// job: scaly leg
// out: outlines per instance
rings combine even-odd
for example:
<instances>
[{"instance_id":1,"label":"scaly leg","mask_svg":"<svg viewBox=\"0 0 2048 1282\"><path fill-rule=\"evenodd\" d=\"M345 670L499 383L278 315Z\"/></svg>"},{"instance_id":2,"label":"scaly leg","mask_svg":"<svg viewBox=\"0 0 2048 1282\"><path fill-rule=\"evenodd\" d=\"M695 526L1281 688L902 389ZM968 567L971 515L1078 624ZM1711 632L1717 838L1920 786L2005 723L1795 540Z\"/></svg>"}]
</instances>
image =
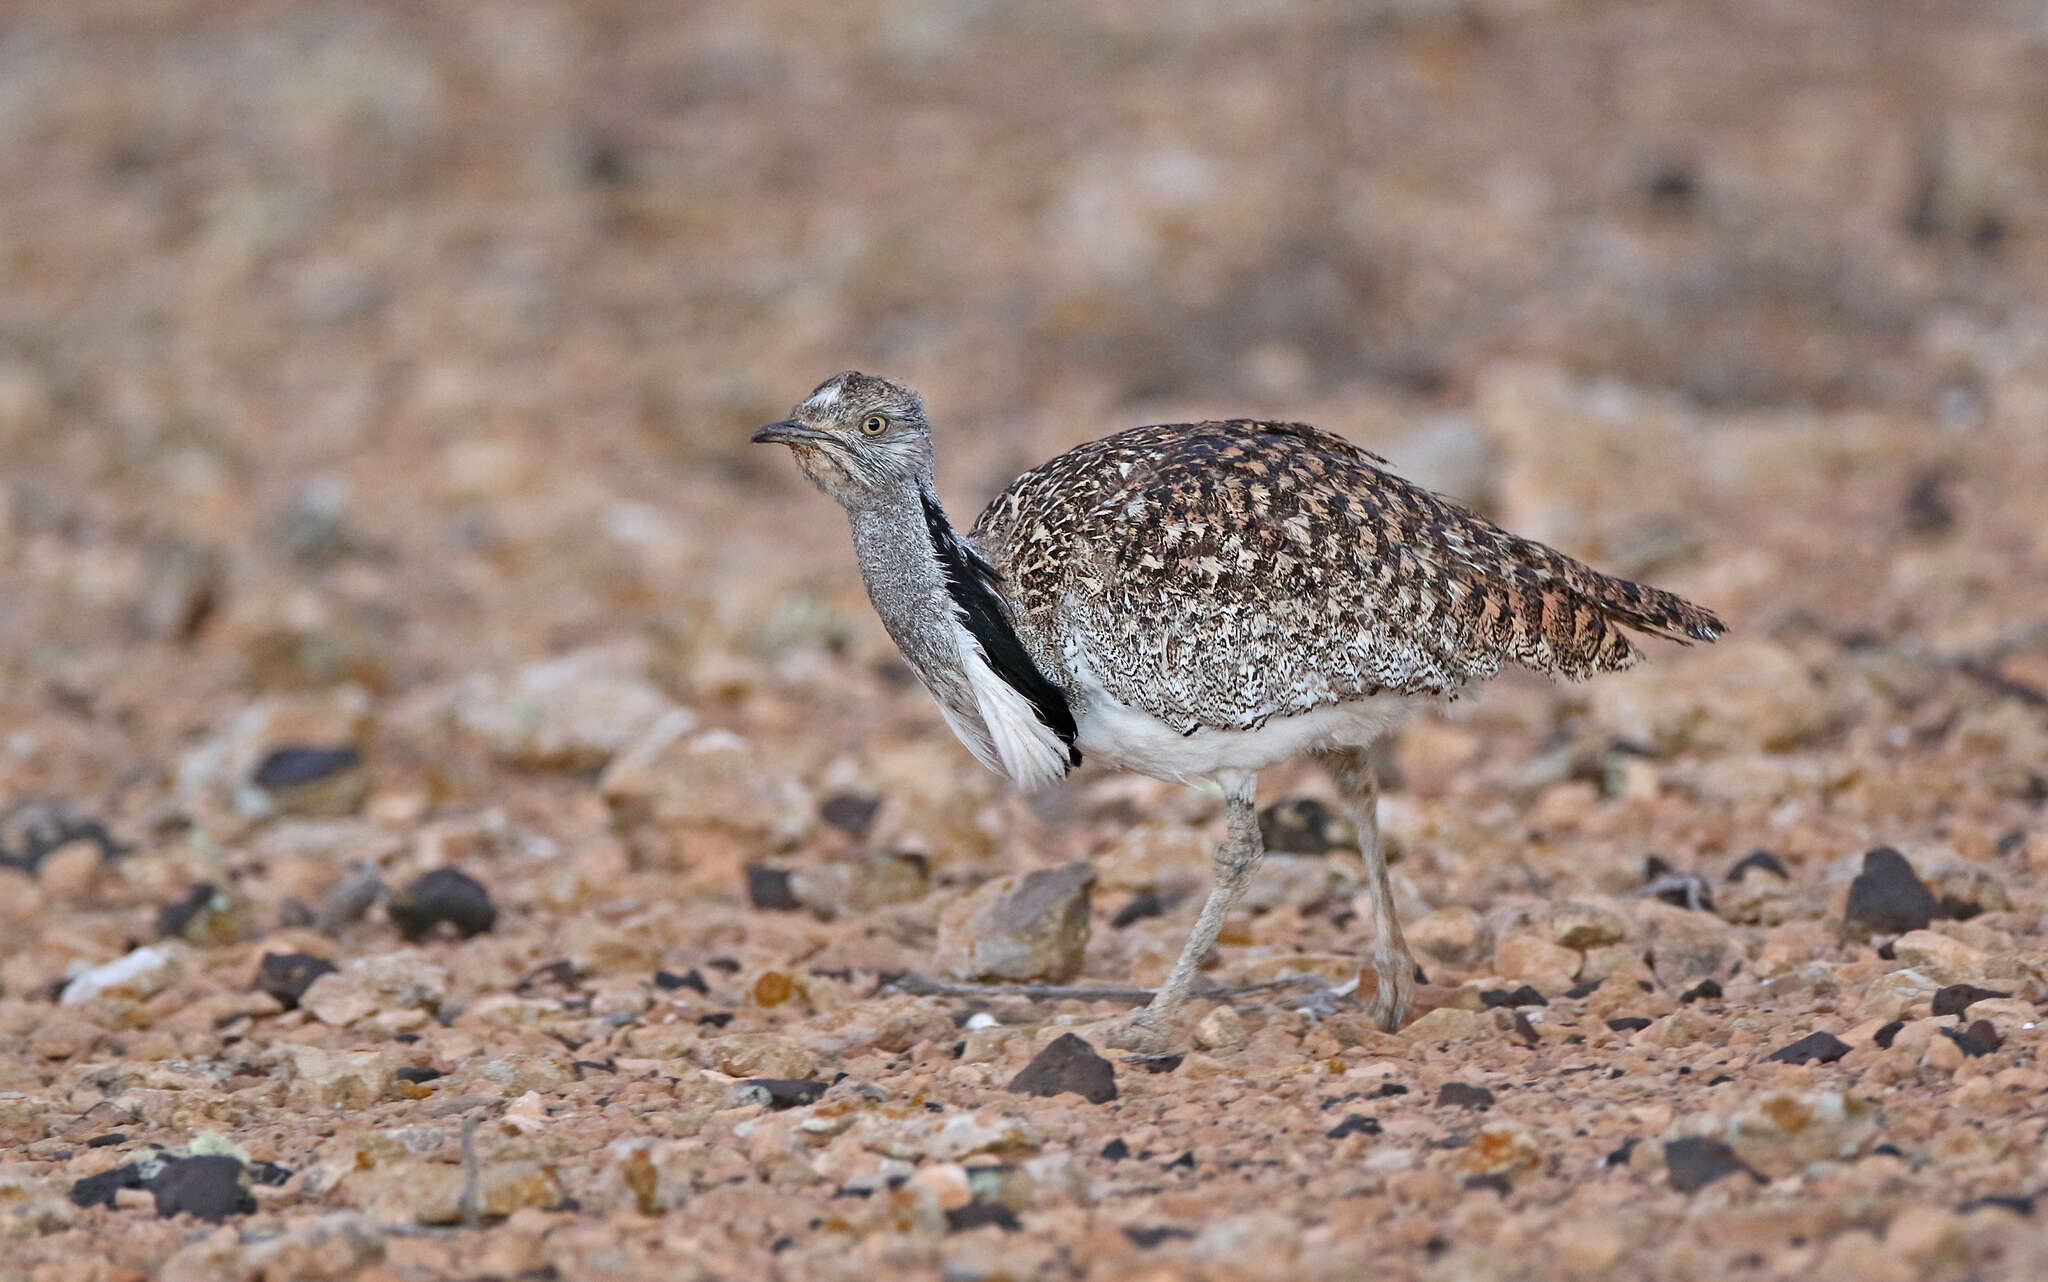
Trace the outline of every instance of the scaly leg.
<instances>
[{"instance_id":1,"label":"scaly leg","mask_svg":"<svg viewBox=\"0 0 2048 1282\"><path fill-rule=\"evenodd\" d=\"M1112 1037L1113 1043L1144 1055L1163 1055L1171 1043L1171 1022L1189 994L1202 960L1213 946L1227 916L1237 902L1264 853L1255 810L1256 776L1248 771L1219 779L1225 790L1227 833L1213 860L1213 884L1195 925L1168 977L1145 1008L1133 1014L1126 1026Z\"/></svg>"},{"instance_id":2,"label":"scaly leg","mask_svg":"<svg viewBox=\"0 0 2048 1282\"><path fill-rule=\"evenodd\" d=\"M1364 748L1325 750L1316 754L1332 777L1341 795L1352 809L1358 831L1361 854L1366 864L1374 935L1371 962L1377 985L1368 1007L1369 1014L1387 1032L1398 1028L1407 1015L1415 990L1415 962L1405 942L1394 905L1387 866L1381 850L1377 819L1378 781Z\"/></svg>"}]
</instances>

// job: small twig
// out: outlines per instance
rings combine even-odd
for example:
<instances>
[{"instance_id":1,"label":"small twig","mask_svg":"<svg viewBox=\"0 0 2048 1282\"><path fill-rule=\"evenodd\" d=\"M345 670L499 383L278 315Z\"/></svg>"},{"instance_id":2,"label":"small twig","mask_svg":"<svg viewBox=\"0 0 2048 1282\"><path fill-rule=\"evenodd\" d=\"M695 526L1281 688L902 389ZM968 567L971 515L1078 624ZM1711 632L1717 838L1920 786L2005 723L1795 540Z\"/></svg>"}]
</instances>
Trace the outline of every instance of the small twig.
<instances>
[{"instance_id":1,"label":"small twig","mask_svg":"<svg viewBox=\"0 0 2048 1282\"><path fill-rule=\"evenodd\" d=\"M464 1120L461 1132L462 1163L464 1172L464 1185L460 1200L460 1207L465 1228L476 1228L479 1224L478 1199L480 1180L479 1166L474 1144L474 1135L481 1119L473 1114Z\"/></svg>"},{"instance_id":2,"label":"small twig","mask_svg":"<svg viewBox=\"0 0 2048 1282\"><path fill-rule=\"evenodd\" d=\"M1147 1002L1156 995L1156 990L1139 987L1099 985L1067 985L1016 983L963 983L933 979L914 972L904 972L888 986L906 994L924 996L970 997L1015 997L1043 1001L1061 1000ZM1301 974L1236 986L1215 986L1193 989L1191 996L1205 998L1234 998L1302 986L1319 986L1327 982L1317 976Z\"/></svg>"}]
</instances>

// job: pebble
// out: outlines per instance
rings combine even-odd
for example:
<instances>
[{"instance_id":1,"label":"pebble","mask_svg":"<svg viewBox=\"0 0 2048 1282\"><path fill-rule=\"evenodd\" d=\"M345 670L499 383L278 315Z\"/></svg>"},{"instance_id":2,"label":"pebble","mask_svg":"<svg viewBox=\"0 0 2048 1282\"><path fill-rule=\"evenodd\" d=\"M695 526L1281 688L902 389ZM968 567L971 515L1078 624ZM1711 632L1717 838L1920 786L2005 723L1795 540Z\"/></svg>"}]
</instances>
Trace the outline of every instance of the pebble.
<instances>
[{"instance_id":1,"label":"pebble","mask_svg":"<svg viewBox=\"0 0 2048 1282\"><path fill-rule=\"evenodd\" d=\"M1989 958L1984 951L1934 930L1916 929L1900 936L1893 942L1894 959L1900 964L1923 974L1945 987L1966 986L1972 981L1984 976Z\"/></svg>"},{"instance_id":2,"label":"pebble","mask_svg":"<svg viewBox=\"0 0 2048 1282\"><path fill-rule=\"evenodd\" d=\"M1484 918L1476 911L1466 906L1452 906L1433 911L1409 924L1404 933L1412 949L1425 956L1453 966L1468 965L1484 960L1493 950L1493 935Z\"/></svg>"},{"instance_id":3,"label":"pebble","mask_svg":"<svg viewBox=\"0 0 2048 1282\"><path fill-rule=\"evenodd\" d=\"M1765 1092L1735 1107L1722 1133L1738 1158L1753 1168L1772 1177L1794 1174L1815 1162L1848 1159L1863 1151L1876 1137L1877 1119L1873 1106L1859 1098L1833 1091L1801 1092L1782 1090Z\"/></svg>"},{"instance_id":4,"label":"pebble","mask_svg":"<svg viewBox=\"0 0 2048 1282\"><path fill-rule=\"evenodd\" d=\"M1974 1058L1988 1055L2000 1049L2003 1043L1992 1024L1987 1020L1980 1019L1961 1029L1941 1029L1942 1034L1951 1040L1966 1056Z\"/></svg>"},{"instance_id":5,"label":"pebble","mask_svg":"<svg viewBox=\"0 0 2048 1282\"><path fill-rule=\"evenodd\" d=\"M367 794L369 781L360 751L351 745L324 746L285 745L273 748L258 763L249 780L278 814L336 817L354 814Z\"/></svg>"},{"instance_id":6,"label":"pebble","mask_svg":"<svg viewBox=\"0 0 2048 1282\"><path fill-rule=\"evenodd\" d=\"M256 1204L248 1189L247 1167L235 1157L213 1154L168 1157L154 1154L139 1162L124 1165L75 1181L70 1191L71 1202L81 1207L116 1206L123 1189L149 1192L159 1216L166 1218L188 1213L217 1223L230 1215L255 1212Z\"/></svg>"},{"instance_id":7,"label":"pebble","mask_svg":"<svg viewBox=\"0 0 2048 1282\"><path fill-rule=\"evenodd\" d=\"M499 915L487 889L475 878L455 868L442 867L428 871L388 898L386 911L408 943L424 939L440 923L448 923L459 937L469 938L492 929Z\"/></svg>"},{"instance_id":8,"label":"pebble","mask_svg":"<svg viewBox=\"0 0 2048 1282\"><path fill-rule=\"evenodd\" d=\"M1429 1010L1398 1030L1403 1038L1425 1043L1448 1043L1478 1040L1494 1037L1497 1031L1491 1020L1480 1012L1449 1006Z\"/></svg>"},{"instance_id":9,"label":"pebble","mask_svg":"<svg viewBox=\"0 0 2048 1282\"><path fill-rule=\"evenodd\" d=\"M338 969L333 962L323 957L305 953L265 953L250 989L273 996L286 1010L296 1009L308 988L321 976L336 973Z\"/></svg>"},{"instance_id":10,"label":"pebble","mask_svg":"<svg viewBox=\"0 0 2048 1282\"><path fill-rule=\"evenodd\" d=\"M1571 949L1585 950L1620 943L1627 935L1627 922L1620 914L1598 905L1581 902L1567 902L1553 907L1547 915L1547 929L1552 942Z\"/></svg>"},{"instance_id":11,"label":"pebble","mask_svg":"<svg viewBox=\"0 0 2048 1282\"><path fill-rule=\"evenodd\" d=\"M386 1053L374 1050L337 1050L308 1046L290 1046L287 1054L289 1094L300 1105L323 1109L357 1109L369 1107L383 1099L391 1073Z\"/></svg>"},{"instance_id":12,"label":"pebble","mask_svg":"<svg viewBox=\"0 0 2048 1282\"><path fill-rule=\"evenodd\" d=\"M1436 1101L1439 1106L1453 1106L1482 1111L1490 1108L1495 1101L1493 1093L1484 1087L1454 1081L1445 1083L1440 1089Z\"/></svg>"},{"instance_id":13,"label":"pebble","mask_svg":"<svg viewBox=\"0 0 2048 1282\"><path fill-rule=\"evenodd\" d=\"M1193 1035L1197 1048L1212 1050L1234 1050L1243 1047L1247 1040L1247 1033L1242 1019L1232 1006L1218 1005L1209 1010L1196 1025Z\"/></svg>"},{"instance_id":14,"label":"pebble","mask_svg":"<svg viewBox=\"0 0 2048 1282\"><path fill-rule=\"evenodd\" d=\"M83 972L65 985L59 1002L67 1006L81 1005L103 995L116 995L140 1000L153 996L175 982L182 970L178 956L168 948L144 945L116 960Z\"/></svg>"},{"instance_id":15,"label":"pebble","mask_svg":"<svg viewBox=\"0 0 2048 1282\"><path fill-rule=\"evenodd\" d=\"M735 1104L759 1104L778 1111L815 1103L829 1089L830 1083L812 1079L753 1078L745 1081L733 1088L732 1099Z\"/></svg>"},{"instance_id":16,"label":"pebble","mask_svg":"<svg viewBox=\"0 0 2048 1282\"><path fill-rule=\"evenodd\" d=\"M1868 934L1900 935L1925 929L1936 915L1937 903L1930 889L1916 874L1904 856L1891 847L1877 847L1865 852L1862 867L1851 882L1844 911L1845 921L1849 928Z\"/></svg>"},{"instance_id":17,"label":"pebble","mask_svg":"<svg viewBox=\"0 0 2048 1282\"><path fill-rule=\"evenodd\" d=\"M1546 993L1561 993L1570 987L1578 975L1583 959L1579 952L1531 933L1519 932L1503 936L1494 952L1494 968L1506 979L1529 984Z\"/></svg>"},{"instance_id":18,"label":"pebble","mask_svg":"<svg viewBox=\"0 0 2048 1282\"><path fill-rule=\"evenodd\" d=\"M1764 1183L1764 1178L1746 1166L1729 1145L1718 1140L1701 1137L1686 1137L1665 1142L1663 1151L1670 1187L1683 1194L1693 1194L1725 1177L1739 1172L1749 1174L1756 1183Z\"/></svg>"},{"instance_id":19,"label":"pebble","mask_svg":"<svg viewBox=\"0 0 2048 1282\"><path fill-rule=\"evenodd\" d=\"M413 952L405 951L348 960L337 972L318 976L300 997L300 1005L322 1023L343 1028L379 1012L399 1010L438 1011L449 992L448 971Z\"/></svg>"},{"instance_id":20,"label":"pebble","mask_svg":"<svg viewBox=\"0 0 2048 1282\"><path fill-rule=\"evenodd\" d=\"M1068 1091L1077 1094L1092 1103L1099 1104L1118 1098L1115 1067L1086 1041L1072 1033L1065 1033L1049 1043L1009 1083L1006 1089L1013 1093L1037 1096L1054 1096Z\"/></svg>"},{"instance_id":21,"label":"pebble","mask_svg":"<svg viewBox=\"0 0 2048 1282\"><path fill-rule=\"evenodd\" d=\"M479 675L463 683L454 697L454 723L500 759L526 768L584 772L600 768L668 717L685 730L695 725L694 715L678 707L643 675L644 661L627 647L597 647L530 664L507 680Z\"/></svg>"},{"instance_id":22,"label":"pebble","mask_svg":"<svg viewBox=\"0 0 2048 1282\"><path fill-rule=\"evenodd\" d=\"M958 980L1043 980L1062 983L1080 973L1090 933L1090 901L1096 875L1086 863L1078 863L996 879L941 908L935 960L942 972Z\"/></svg>"},{"instance_id":23,"label":"pebble","mask_svg":"<svg viewBox=\"0 0 2048 1282\"><path fill-rule=\"evenodd\" d=\"M1731 884L1740 883L1750 874L1767 874L1781 881L1790 881L1790 874L1778 857L1768 850L1758 849L1750 852L1729 869L1725 879Z\"/></svg>"},{"instance_id":24,"label":"pebble","mask_svg":"<svg viewBox=\"0 0 2048 1282\"><path fill-rule=\"evenodd\" d=\"M167 1160L146 1186L155 1198L157 1213L165 1218L187 1213L216 1223L233 1214L249 1214L258 1208L248 1188L246 1167L234 1157L219 1155L197 1155Z\"/></svg>"},{"instance_id":25,"label":"pebble","mask_svg":"<svg viewBox=\"0 0 2048 1282\"><path fill-rule=\"evenodd\" d=\"M1790 1064L1833 1063L1847 1054L1851 1047L1826 1031L1816 1031L1766 1056L1767 1061Z\"/></svg>"},{"instance_id":26,"label":"pebble","mask_svg":"<svg viewBox=\"0 0 2048 1282\"><path fill-rule=\"evenodd\" d=\"M1264 849L1269 854L1321 855L1335 848L1356 849L1357 839L1354 826L1336 815L1319 799L1305 797L1285 799L1263 809L1258 816Z\"/></svg>"}]
</instances>

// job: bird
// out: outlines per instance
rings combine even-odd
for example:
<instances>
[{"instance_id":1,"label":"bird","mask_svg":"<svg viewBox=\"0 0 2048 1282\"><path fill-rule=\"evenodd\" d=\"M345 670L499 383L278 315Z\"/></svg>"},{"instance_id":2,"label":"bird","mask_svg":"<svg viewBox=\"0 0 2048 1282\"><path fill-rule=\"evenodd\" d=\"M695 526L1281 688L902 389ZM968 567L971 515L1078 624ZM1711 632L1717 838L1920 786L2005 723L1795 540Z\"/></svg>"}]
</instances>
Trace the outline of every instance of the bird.
<instances>
[{"instance_id":1,"label":"bird","mask_svg":"<svg viewBox=\"0 0 2048 1282\"><path fill-rule=\"evenodd\" d=\"M1715 613L1665 590L1610 576L1398 476L1383 457L1310 424L1244 418L1133 427L1078 446L1017 477L963 534L949 521L936 491L933 435L920 396L904 384L851 370L833 375L751 441L789 447L805 477L844 509L862 579L882 624L958 739L983 764L1027 791L1059 781L1086 761L1221 793L1226 827L1199 916L1166 979L1110 1040L1141 1055L1165 1053L1199 967L1263 856L1255 789L1260 771L1303 754L1322 763L1356 823L1370 904L1369 1017L1391 1032L1412 1006L1418 971L1399 924L1378 831L1376 772L1367 750L1418 708L1451 699L1510 664L1566 680L1629 667L1643 656L1631 635L1711 643L1726 627Z\"/></svg>"}]
</instances>

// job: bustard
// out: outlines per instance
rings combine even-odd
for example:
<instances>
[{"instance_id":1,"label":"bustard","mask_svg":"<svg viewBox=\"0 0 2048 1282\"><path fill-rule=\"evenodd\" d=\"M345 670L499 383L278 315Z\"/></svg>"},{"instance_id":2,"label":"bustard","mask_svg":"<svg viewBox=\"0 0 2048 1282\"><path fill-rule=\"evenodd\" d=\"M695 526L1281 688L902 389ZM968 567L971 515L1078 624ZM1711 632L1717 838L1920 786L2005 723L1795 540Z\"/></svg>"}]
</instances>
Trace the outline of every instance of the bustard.
<instances>
[{"instance_id":1,"label":"bustard","mask_svg":"<svg viewBox=\"0 0 2048 1282\"><path fill-rule=\"evenodd\" d=\"M984 764L1029 790L1061 778L1086 757L1161 779L1213 784L1225 799L1228 832L1214 858L1213 886L1171 974L1118 1039L1136 1050L1162 1051L1201 962L1263 853L1254 805L1257 772L1300 753L1320 758L1356 817L1372 914L1370 1015L1392 1030L1412 1000L1416 967L1401 934L1378 841L1375 780L1365 750L1421 701L1449 698L1511 663L1570 679L1627 666L1641 656L1626 632L1712 641L1724 626L1712 612L1658 589L1608 576L1393 475L1377 456L1333 434L1299 423L1235 420L1137 427L1078 447L1019 477L963 536L949 524L935 491L932 439L919 396L902 385L849 370L832 377L752 441L790 446L807 477L846 510L862 577L883 624L959 739Z\"/></svg>"}]
</instances>

